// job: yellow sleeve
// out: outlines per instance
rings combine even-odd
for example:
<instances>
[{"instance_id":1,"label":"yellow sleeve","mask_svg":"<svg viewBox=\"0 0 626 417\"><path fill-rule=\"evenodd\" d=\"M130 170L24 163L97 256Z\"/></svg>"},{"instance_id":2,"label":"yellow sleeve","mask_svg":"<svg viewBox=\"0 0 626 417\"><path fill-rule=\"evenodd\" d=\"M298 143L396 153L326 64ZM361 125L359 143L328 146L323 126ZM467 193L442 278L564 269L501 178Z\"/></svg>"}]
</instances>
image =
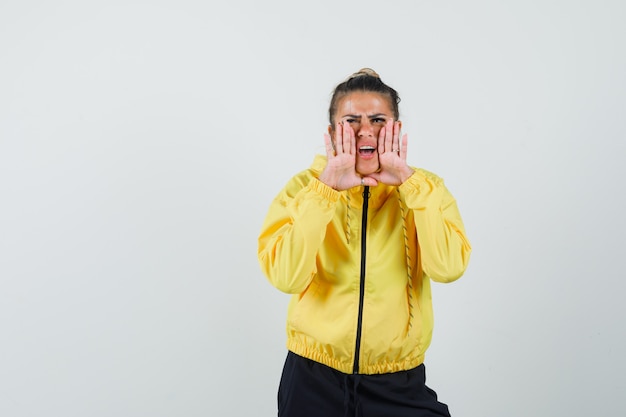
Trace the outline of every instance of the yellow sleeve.
<instances>
[{"instance_id":1,"label":"yellow sleeve","mask_svg":"<svg viewBox=\"0 0 626 417\"><path fill-rule=\"evenodd\" d=\"M438 282L450 282L459 278L466 271L471 251L471 246L466 236L464 226L455 200L445 186L442 179L424 169L416 169L413 175L399 187L402 196L409 209L413 211L417 233L422 269L425 275Z\"/></svg>"},{"instance_id":2,"label":"yellow sleeve","mask_svg":"<svg viewBox=\"0 0 626 417\"><path fill-rule=\"evenodd\" d=\"M294 177L272 202L258 238L258 258L262 270L272 285L284 292L292 294L301 293L307 288L316 272L316 256L325 237L327 226L333 218L340 193L313 177L305 185L302 177Z\"/></svg>"}]
</instances>

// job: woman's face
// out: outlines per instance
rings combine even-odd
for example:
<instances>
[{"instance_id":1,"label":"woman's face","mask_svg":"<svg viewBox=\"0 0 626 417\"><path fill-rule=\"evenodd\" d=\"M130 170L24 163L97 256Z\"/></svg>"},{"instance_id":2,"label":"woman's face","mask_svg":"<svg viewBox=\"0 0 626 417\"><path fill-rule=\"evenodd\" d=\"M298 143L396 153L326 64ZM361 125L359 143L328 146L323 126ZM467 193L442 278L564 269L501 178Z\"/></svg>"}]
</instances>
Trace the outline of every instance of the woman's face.
<instances>
[{"instance_id":1,"label":"woman's face","mask_svg":"<svg viewBox=\"0 0 626 417\"><path fill-rule=\"evenodd\" d=\"M393 112L388 97L374 92L351 92L339 100L334 119L335 123L342 123L347 124L353 129L356 145L356 171L361 175L368 175L376 172L380 168L378 156L378 139L380 131L393 116ZM329 132L334 143L336 139L337 129L329 125Z\"/></svg>"}]
</instances>

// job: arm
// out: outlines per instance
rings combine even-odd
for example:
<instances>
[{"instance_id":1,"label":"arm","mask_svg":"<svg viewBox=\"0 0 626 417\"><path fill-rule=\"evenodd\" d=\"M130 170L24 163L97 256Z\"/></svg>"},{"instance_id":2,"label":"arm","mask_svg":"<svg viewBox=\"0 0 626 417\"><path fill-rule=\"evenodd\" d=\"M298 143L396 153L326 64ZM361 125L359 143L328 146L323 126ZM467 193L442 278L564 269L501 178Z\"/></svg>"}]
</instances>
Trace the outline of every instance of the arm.
<instances>
[{"instance_id":1,"label":"arm","mask_svg":"<svg viewBox=\"0 0 626 417\"><path fill-rule=\"evenodd\" d=\"M442 282L450 282L459 278L464 272L467 267L471 251L471 246L465 234L464 226L454 198L447 189L440 178L424 170L417 170L399 188L403 199L406 203L408 208L413 211L418 238L422 268L425 274L435 281Z\"/></svg>"},{"instance_id":2,"label":"arm","mask_svg":"<svg viewBox=\"0 0 626 417\"><path fill-rule=\"evenodd\" d=\"M272 285L284 292L294 294L303 292L307 288L316 272L316 256L325 236L327 225L332 219L340 193L315 178L313 178L304 186L294 179L281 192L272 203L265 220L258 241L258 258L262 270Z\"/></svg>"},{"instance_id":3,"label":"arm","mask_svg":"<svg viewBox=\"0 0 626 417\"><path fill-rule=\"evenodd\" d=\"M370 175L376 180L389 185L398 185L401 197L409 209L413 211L418 240L420 260L423 272L432 279L441 282L450 282L459 278L466 269L471 251L471 247L465 235L464 227L455 201L439 177L424 170L414 170L406 164L408 135L400 135L401 123L389 120L379 134L379 158L381 166L380 172Z\"/></svg>"}]
</instances>

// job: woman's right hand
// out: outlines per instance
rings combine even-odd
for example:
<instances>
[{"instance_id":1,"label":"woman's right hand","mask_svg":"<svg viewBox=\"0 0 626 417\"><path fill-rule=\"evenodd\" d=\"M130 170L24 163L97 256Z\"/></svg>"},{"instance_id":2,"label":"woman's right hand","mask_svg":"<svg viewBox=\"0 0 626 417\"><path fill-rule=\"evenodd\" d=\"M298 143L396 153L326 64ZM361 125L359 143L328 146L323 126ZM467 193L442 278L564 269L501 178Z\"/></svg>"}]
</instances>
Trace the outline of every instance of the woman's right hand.
<instances>
[{"instance_id":1,"label":"woman's right hand","mask_svg":"<svg viewBox=\"0 0 626 417\"><path fill-rule=\"evenodd\" d=\"M372 184L364 183L362 177L358 175L355 169L356 157L356 144L354 131L349 124L338 122L335 127L335 138L334 142L329 134L324 135L326 153L328 163L318 179L335 190L342 191L356 186Z\"/></svg>"}]
</instances>

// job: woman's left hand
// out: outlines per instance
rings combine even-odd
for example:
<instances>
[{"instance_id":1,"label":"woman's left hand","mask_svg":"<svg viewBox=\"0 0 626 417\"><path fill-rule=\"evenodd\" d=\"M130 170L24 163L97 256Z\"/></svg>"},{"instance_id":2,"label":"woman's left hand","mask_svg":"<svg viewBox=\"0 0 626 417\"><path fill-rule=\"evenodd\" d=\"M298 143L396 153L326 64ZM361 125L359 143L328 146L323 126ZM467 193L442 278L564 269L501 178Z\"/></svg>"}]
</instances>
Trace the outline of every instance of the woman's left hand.
<instances>
[{"instance_id":1,"label":"woman's left hand","mask_svg":"<svg viewBox=\"0 0 626 417\"><path fill-rule=\"evenodd\" d=\"M407 143L408 139L405 133L400 140L400 135L401 123L390 119L380 131L378 139L378 155L380 167L379 171L368 176L375 179L379 182L389 185L400 185L410 177L413 173L413 169L408 166L406 161L407 151Z\"/></svg>"}]
</instances>

